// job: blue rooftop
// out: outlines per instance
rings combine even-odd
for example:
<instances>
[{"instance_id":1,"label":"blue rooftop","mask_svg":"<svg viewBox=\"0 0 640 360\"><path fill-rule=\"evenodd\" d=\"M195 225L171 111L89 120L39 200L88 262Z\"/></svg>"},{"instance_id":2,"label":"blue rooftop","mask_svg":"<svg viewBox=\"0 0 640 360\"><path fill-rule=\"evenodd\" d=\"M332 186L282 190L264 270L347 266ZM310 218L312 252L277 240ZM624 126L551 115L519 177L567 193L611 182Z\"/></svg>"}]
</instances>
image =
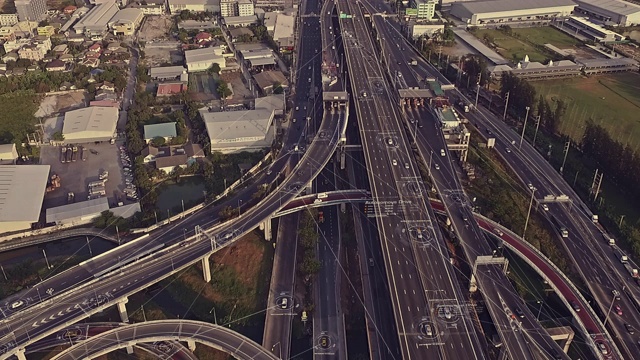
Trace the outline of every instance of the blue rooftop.
<instances>
[{"instance_id":1,"label":"blue rooftop","mask_svg":"<svg viewBox=\"0 0 640 360\"><path fill-rule=\"evenodd\" d=\"M148 125L144 125L144 136L145 140L149 140L153 139L157 137L172 138L177 136L176 126L176 122L170 122L168 123L164 123Z\"/></svg>"}]
</instances>

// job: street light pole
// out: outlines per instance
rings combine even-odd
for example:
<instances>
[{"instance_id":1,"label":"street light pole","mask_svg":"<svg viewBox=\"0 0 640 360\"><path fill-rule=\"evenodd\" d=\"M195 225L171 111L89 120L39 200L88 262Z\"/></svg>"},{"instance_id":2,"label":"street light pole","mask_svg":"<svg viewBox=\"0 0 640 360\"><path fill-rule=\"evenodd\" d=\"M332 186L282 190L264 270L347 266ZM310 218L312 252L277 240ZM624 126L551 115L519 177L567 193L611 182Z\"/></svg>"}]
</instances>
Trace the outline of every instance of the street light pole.
<instances>
[{"instance_id":1,"label":"street light pole","mask_svg":"<svg viewBox=\"0 0 640 360\"><path fill-rule=\"evenodd\" d=\"M524 123L521 135L521 139L519 145L519 149L521 149L522 144L524 135L526 128L528 117L529 112L530 108L528 105L526 108L526 115L524 121Z\"/></svg>"},{"instance_id":2,"label":"street light pole","mask_svg":"<svg viewBox=\"0 0 640 360\"><path fill-rule=\"evenodd\" d=\"M47 255L46 254L45 249L42 249L42 250L46 263L48 269L51 269L51 267L48 261Z\"/></svg>"},{"instance_id":3,"label":"street light pole","mask_svg":"<svg viewBox=\"0 0 640 360\"><path fill-rule=\"evenodd\" d=\"M433 152L431 149L430 154L429 163L429 167L428 171L430 177L431 175L432 159Z\"/></svg>"},{"instance_id":4,"label":"street light pole","mask_svg":"<svg viewBox=\"0 0 640 360\"><path fill-rule=\"evenodd\" d=\"M539 316L540 316L543 305L543 301L539 300L537 300L536 303L539 304L539 309L536 317L536 321L539 321Z\"/></svg>"},{"instance_id":5,"label":"street light pole","mask_svg":"<svg viewBox=\"0 0 640 360\"><path fill-rule=\"evenodd\" d=\"M570 146L570 141L568 141L565 143L564 150L564 156L562 164L559 171L562 175L564 168L564 167L568 153Z\"/></svg>"},{"instance_id":6,"label":"street light pole","mask_svg":"<svg viewBox=\"0 0 640 360\"><path fill-rule=\"evenodd\" d=\"M213 311L214 319L214 324L217 325L217 317L216 313L215 306L213 306L209 313L211 314Z\"/></svg>"},{"instance_id":7,"label":"street light pole","mask_svg":"<svg viewBox=\"0 0 640 360\"><path fill-rule=\"evenodd\" d=\"M532 207L533 199L534 201L534 196L536 190L537 190L535 187L532 189L530 202L526 219L523 232L522 238L523 240L525 239L526 231L528 224Z\"/></svg>"},{"instance_id":8,"label":"street light pole","mask_svg":"<svg viewBox=\"0 0 640 360\"><path fill-rule=\"evenodd\" d=\"M475 108L477 108L478 104L479 95L481 79L482 77L482 73L480 73L478 78L477 85L476 95L475 102Z\"/></svg>"},{"instance_id":9,"label":"street light pole","mask_svg":"<svg viewBox=\"0 0 640 360\"><path fill-rule=\"evenodd\" d=\"M537 133L538 131L541 118L541 117L539 114L536 119L536 127L532 144L535 149L535 144L537 136Z\"/></svg>"},{"instance_id":10,"label":"street light pole","mask_svg":"<svg viewBox=\"0 0 640 360\"><path fill-rule=\"evenodd\" d=\"M241 216L241 206L243 201L244 200L240 199L238 201L238 209L239 215L237 216Z\"/></svg>"},{"instance_id":11,"label":"street light pole","mask_svg":"<svg viewBox=\"0 0 640 360\"><path fill-rule=\"evenodd\" d=\"M503 121L505 121L506 117L507 110L509 101L509 92L506 92L505 97L505 106L503 116Z\"/></svg>"}]
</instances>

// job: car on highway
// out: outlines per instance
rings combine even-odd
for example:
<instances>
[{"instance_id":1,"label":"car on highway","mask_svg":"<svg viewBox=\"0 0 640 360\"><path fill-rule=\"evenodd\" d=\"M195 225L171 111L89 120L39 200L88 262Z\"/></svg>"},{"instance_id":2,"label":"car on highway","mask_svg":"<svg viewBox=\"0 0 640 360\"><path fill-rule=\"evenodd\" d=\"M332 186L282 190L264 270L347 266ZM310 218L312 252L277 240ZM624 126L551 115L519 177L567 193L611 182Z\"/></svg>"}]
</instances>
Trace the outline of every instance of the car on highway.
<instances>
[{"instance_id":1,"label":"car on highway","mask_svg":"<svg viewBox=\"0 0 640 360\"><path fill-rule=\"evenodd\" d=\"M524 318L525 317L525 313L523 312L521 308L517 307L514 309L517 316L521 318Z\"/></svg>"},{"instance_id":2,"label":"car on highway","mask_svg":"<svg viewBox=\"0 0 640 360\"><path fill-rule=\"evenodd\" d=\"M507 153L511 153L511 149L507 147L506 150Z\"/></svg>"},{"instance_id":3,"label":"car on highway","mask_svg":"<svg viewBox=\"0 0 640 360\"><path fill-rule=\"evenodd\" d=\"M393 159L392 162L392 163L395 167L397 164L397 160Z\"/></svg>"},{"instance_id":4,"label":"car on highway","mask_svg":"<svg viewBox=\"0 0 640 360\"><path fill-rule=\"evenodd\" d=\"M325 336L324 335L321 339L321 344L320 342L321 347L325 348L328 347L328 338Z\"/></svg>"},{"instance_id":5,"label":"car on highway","mask_svg":"<svg viewBox=\"0 0 640 360\"><path fill-rule=\"evenodd\" d=\"M527 184L527 185L530 190L533 190L534 188L534 186L530 183Z\"/></svg>"},{"instance_id":6,"label":"car on highway","mask_svg":"<svg viewBox=\"0 0 640 360\"><path fill-rule=\"evenodd\" d=\"M280 305L282 309L287 309L288 305L288 300L285 296L285 298L283 298Z\"/></svg>"},{"instance_id":7,"label":"car on highway","mask_svg":"<svg viewBox=\"0 0 640 360\"><path fill-rule=\"evenodd\" d=\"M503 236L504 234L500 229L496 228L494 228L494 233L498 235L499 236Z\"/></svg>"},{"instance_id":8,"label":"car on highway","mask_svg":"<svg viewBox=\"0 0 640 360\"><path fill-rule=\"evenodd\" d=\"M428 323L423 325L423 330L426 336L433 336L433 328L431 324Z\"/></svg>"},{"instance_id":9,"label":"car on highway","mask_svg":"<svg viewBox=\"0 0 640 360\"><path fill-rule=\"evenodd\" d=\"M435 164L434 167L436 170L439 170L440 168L438 164Z\"/></svg>"},{"instance_id":10,"label":"car on highway","mask_svg":"<svg viewBox=\"0 0 640 360\"><path fill-rule=\"evenodd\" d=\"M450 307L445 307L444 310L444 315L447 320L450 320L452 317L452 313Z\"/></svg>"},{"instance_id":11,"label":"car on highway","mask_svg":"<svg viewBox=\"0 0 640 360\"><path fill-rule=\"evenodd\" d=\"M620 294L618 290L614 289L611 292L613 296L616 300L620 300Z\"/></svg>"},{"instance_id":12,"label":"car on highway","mask_svg":"<svg viewBox=\"0 0 640 360\"><path fill-rule=\"evenodd\" d=\"M619 305L615 305L614 308L615 313L620 316L624 315L623 314L623 312L620 306Z\"/></svg>"},{"instance_id":13,"label":"car on highway","mask_svg":"<svg viewBox=\"0 0 640 360\"><path fill-rule=\"evenodd\" d=\"M581 307L580 306L577 302L573 301L570 302L572 309L573 307L574 311L579 312L581 311Z\"/></svg>"},{"instance_id":14,"label":"car on highway","mask_svg":"<svg viewBox=\"0 0 640 360\"><path fill-rule=\"evenodd\" d=\"M374 262L373 258L369 258L368 260L369 262L369 264L372 268L374 266Z\"/></svg>"},{"instance_id":15,"label":"car on highway","mask_svg":"<svg viewBox=\"0 0 640 360\"><path fill-rule=\"evenodd\" d=\"M440 153L442 157L446 156L446 153L444 149L441 149Z\"/></svg>"},{"instance_id":16,"label":"car on highway","mask_svg":"<svg viewBox=\"0 0 640 360\"><path fill-rule=\"evenodd\" d=\"M410 167L409 163L405 163L405 168L407 169L411 168Z\"/></svg>"},{"instance_id":17,"label":"car on highway","mask_svg":"<svg viewBox=\"0 0 640 360\"><path fill-rule=\"evenodd\" d=\"M549 211L549 209L548 205L544 204L542 204L542 209L545 211Z\"/></svg>"},{"instance_id":18,"label":"car on highway","mask_svg":"<svg viewBox=\"0 0 640 360\"><path fill-rule=\"evenodd\" d=\"M389 138L388 140L387 138L387 144L389 145L393 145L394 143L393 144L393 139Z\"/></svg>"},{"instance_id":19,"label":"car on highway","mask_svg":"<svg viewBox=\"0 0 640 360\"><path fill-rule=\"evenodd\" d=\"M609 351L605 344L601 342L598 342L596 343L599 350L603 355L608 355L609 353Z\"/></svg>"},{"instance_id":20,"label":"car on highway","mask_svg":"<svg viewBox=\"0 0 640 360\"><path fill-rule=\"evenodd\" d=\"M634 335L635 333L635 329L631 324L625 323L624 325L626 329L629 334Z\"/></svg>"}]
</instances>

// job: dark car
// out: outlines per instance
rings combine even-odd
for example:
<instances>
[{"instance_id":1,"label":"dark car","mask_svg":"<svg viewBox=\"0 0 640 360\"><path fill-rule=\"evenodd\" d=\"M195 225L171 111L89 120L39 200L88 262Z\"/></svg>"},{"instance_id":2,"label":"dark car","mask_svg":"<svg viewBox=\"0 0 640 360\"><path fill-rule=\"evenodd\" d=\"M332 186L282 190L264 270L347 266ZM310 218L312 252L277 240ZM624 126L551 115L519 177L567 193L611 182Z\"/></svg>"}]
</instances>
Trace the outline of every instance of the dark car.
<instances>
[{"instance_id":1,"label":"dark car","mask_svg":"<svg viewBox=\"0 0 640 360\"><path fill-rule=\"evenodd\" d=\"M632 325L628 324L625 323L624 325L629 334L633 335L635 333L635 329Z\"/></svg>"},{"instance_id":2,"label":"dark car","mask_svg":"<svg viewBox=\"0 0 640 360\"><path fill-rule=\"evenodd\" d=\"M515 312L518 317L523 318L525 317L525 315L523 311L518 307L516 309L515 307Z\"/></svg>"}]
</instances>

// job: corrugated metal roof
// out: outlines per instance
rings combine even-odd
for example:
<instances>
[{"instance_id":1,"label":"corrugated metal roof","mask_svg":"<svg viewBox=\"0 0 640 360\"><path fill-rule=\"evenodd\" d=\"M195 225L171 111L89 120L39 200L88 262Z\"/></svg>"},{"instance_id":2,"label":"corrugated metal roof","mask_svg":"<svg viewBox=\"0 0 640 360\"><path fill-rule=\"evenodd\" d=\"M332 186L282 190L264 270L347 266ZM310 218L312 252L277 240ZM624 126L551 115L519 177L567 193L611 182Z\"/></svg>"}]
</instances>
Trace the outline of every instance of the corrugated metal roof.
<instances>
[{"instance_id":1,"label":"corrugated metal roof","mask_svg":"<svg viewBox=\"0 0 640 360\"><path fill-rule=\"evenodd\" d=\"M640 5L635 4L627 1L613 0L575 0L578 5L583 4L599 8L618 14L623 15L631 15L640 12Z\"/></svg>"},{"instance_id":2,"label":"corrugated metal roof","mask_svg":"<svg viewBox=\"0 0 640 360\"><path fill-rule=\"evenodd\" d=\"M97 217L103 211L109 210L108 198L102 197L96 199L79 202L74 203L52 208L46 209L46 223L53 223L66 221L78 218L91 216L92 217Z\"/></svg>"},{"instance_id":3,"label":"corrugated metal roof","mask_svg":"<svg viewBox=\"0 0 640 360\"><path fill-rule=\"evenodd\" d=\"M152 139L158 137L177 137L176 122L170 122L166 123L147 125L144 126L144 134L145 140Z\"/></svg>"},{"instance_id":4,"label":"corrugated metal roof","mask_svg":"<svg viewBox=\"0 0 640 360\"><path fill-rule=\"evenodd\" d=\"M564 6L577 5L573 0L529 0L525 1L521 0L489 0L487 1L480 1L459 3L455 3L451 6L457 7L458 6L466 8L470 12L475 14L484 13L503 12L521 10L543 8L549 8L559 6Z\"/></svg>"},{"instance_id":5,"label":"corrugated metal roof","mask_svg":"<svg viewBox=\"0 0 640 360\"><path fill-rule=\"evenodd\" d=\"M0 222L38 222L46 187L49 177L50 165L21 165L17 166L9 165L4 165L0 167Z\"/></svg>"}]
</instances>

